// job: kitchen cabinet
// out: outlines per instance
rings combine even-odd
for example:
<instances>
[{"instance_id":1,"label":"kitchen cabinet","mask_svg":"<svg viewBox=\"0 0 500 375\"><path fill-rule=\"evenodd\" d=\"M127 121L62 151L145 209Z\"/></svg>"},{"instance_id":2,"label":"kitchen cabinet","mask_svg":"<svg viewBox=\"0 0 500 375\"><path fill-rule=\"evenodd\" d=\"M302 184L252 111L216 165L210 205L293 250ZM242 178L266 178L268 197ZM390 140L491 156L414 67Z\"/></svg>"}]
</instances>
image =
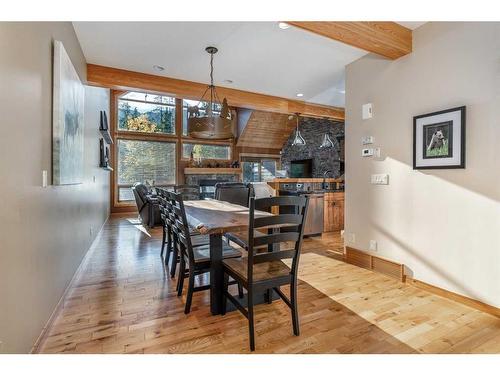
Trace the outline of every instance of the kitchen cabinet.
<instances>
[{"instance_id":1,"label":"kitchen cabinet","mask_svg":"<svg viewBox=\"0 0 500 375\"><path fill-rule=\"evenodd\" d=\"M334 193L326 193L324 197L324 232L339 231L344 229L344 192L336 192Z\"/></svg>"}]
</instances>

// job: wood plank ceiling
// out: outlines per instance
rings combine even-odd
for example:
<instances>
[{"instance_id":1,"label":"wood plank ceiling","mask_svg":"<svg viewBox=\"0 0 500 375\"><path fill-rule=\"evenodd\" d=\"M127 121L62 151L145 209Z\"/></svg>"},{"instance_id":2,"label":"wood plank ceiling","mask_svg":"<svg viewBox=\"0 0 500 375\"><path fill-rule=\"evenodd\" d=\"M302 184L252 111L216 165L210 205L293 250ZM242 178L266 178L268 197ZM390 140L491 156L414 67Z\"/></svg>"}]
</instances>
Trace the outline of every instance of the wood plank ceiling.
<instances>
[{"instance_id":1,"label":"wood plank ceiling","mask_svg":"<svg viewBox=\"0 0 500 375\"><path fill-rule=\"evenodd\" d=\"M249 118L247 123L238 139L236 147L275 149L280 150L295 128L296 125L295 118L288 120L288 115L276 113L260 111L253 111Z\"/></svg>"},{"instance_id":2,"label":"wood plank ceiling","mask_svg":"<svg viewBox=\"0 0 500 375\"><path fill-rule=\"evenodd\" d=\"M394 60L412 52L412 30L394 22L315 22L287 21L287 23L300 28L344 43Z\"/></svg>"}]
</instances>

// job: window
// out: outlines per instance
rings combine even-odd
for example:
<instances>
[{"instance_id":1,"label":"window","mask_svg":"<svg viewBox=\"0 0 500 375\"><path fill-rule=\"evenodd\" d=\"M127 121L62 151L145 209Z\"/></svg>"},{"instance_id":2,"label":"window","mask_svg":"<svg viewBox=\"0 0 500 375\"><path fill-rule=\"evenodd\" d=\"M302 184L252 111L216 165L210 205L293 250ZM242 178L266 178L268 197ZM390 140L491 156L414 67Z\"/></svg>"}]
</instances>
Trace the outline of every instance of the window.
<instances>
[{"instance_id":1,"label":"window","mask_svg":"<svg viewBox=\"0 0 500 375\"><path fill-rule=\"evenodd\" d=\"M194 158L207 159L221 159L228 160L231 158L230 151L230 145L199 144L191 143L183 143L183 148L182 157L188 159L189 159L192 152Z\"/></svg>"},{"instance_id":2,"label":"window","mask_svg":"<svg viewBox=\"0 0 500 375\"><path fill-rule=\"evenodd\" d=\"M275 178L278 159L256 158L246 158L246 157L242 159L243 181L246 182L264 182Z\"/></svg>"},{"instance_id":3,"label":"window","mask_svg":"<svg viewBox=\"0 0 500 375\"><path fill-rule=\"evenodd\" d=\"M171 97L135 92L130 92L118 98L118 130L125 131L133 131L149 133L154 133L175 134L175 99Z\"/></svg>"},{"instance_id":4,"label":"window","mask_svg":"<svg viewBox=\"0 0 500 375\"><path fill-rule=\"evenodd\" d=\"M206 110L209 106L209 102L201 102L194 100L190 100L184 99L183 102L183 135L186 136L188 135L187 130L187 124L188 112L187 110L188 106L198 106L201 115L205 115ZM216 104L213 113L216 114L220 114L221 106L222 105Z\"/></svg>"},{"instance_id":5,"label":"window","mask_svg":"<svg viewBox=\"0 0 500 375\"><path fill-rule=\"evenodd\" d=\"M146 182L157 186L175 184L176 166L176 147L175 143L167 142L119 139L117 144L118 150L118 167L117 174L118 196L118 201L128 201L134 199L133 194L130 188L137 182Z\"/></svg>"}]
</instances>

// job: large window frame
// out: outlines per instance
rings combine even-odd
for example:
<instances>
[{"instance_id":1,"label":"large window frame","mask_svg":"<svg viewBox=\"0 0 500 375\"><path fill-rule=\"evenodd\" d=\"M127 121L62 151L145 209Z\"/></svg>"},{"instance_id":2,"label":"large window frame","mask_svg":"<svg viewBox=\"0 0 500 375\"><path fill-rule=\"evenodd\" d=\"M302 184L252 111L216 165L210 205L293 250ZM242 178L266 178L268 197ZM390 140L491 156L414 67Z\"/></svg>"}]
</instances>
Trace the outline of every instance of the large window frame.
<instances>
[{"instance_id":1,"label":"large window frame","mask_svg":"<svg viewBox=\"0 0 500 375\"><path fill-rule=\"evenodd\" d=\"M128 184L118 184L118 140L133 140L163 142L175 143L175 185L184 180L184 170L190 159L183 157L183 144L188 143L229 146L230 159L218 159L223 161L233 160L235 156L235 140L208 140L198 139L183 135L183 98L175 98L175 130L174 134L163 133L157 132L153 133L125 130L118 129L118 99L130 91L125 91L111 90L110 120L110 124L113 140L111 147L111 164L113 168L113 172L111 172L111 212L132 212L136 206L135 201L119 201L119 188L128 187L132 187ZM174 96L167 94L147 93L153 95Z\"/></svg>"},{"instance_id":2,"label":"large window frame","mask_svg":"<svg viewBox=\"0 0 500 375\"><path fill-rule=\"evenodd\" d=\"M262 168L263 162L267 161L271 161L275 162L275 170L279 170L281 167L281 159L280 155L267 154L245 154L241 153L239 158L242 171L242 181L245 182L244 177L245 179L244 172L244 167L243 163L258 163L259 165L258 169L259 181L252 181L255 182L265 182L262 178L263 173L262 172Z\"/></svg>"}]
</instances>

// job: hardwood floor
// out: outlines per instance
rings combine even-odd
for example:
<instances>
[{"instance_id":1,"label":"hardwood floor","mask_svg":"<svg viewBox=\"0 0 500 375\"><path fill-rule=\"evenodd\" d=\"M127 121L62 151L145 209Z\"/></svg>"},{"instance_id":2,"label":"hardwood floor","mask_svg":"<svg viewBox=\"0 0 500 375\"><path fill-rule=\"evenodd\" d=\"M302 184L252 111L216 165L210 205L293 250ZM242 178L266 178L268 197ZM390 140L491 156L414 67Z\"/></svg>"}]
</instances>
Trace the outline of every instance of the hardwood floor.
<instances>
[{"instance_id":1,"label":"hardwood floor","mask_svg":"<svg viewBox=\"0 0 500 375\"><path fill-rule=\"evenodd\" d=\"M300 262L299 304L301 331L300 337L293 336L289 309L280 301L256 307L256 353L500 353L500 319L387 277L340 261L338 253L343 248L339 234L328 234L306 240ZM238 312L231 312L224 316L212 316L209 310L208 291L194 294L191 314L183 314L185 296L177 297L175 291L176 280L169 277L160 259L161 229L146 230L133 218L114 216L105 225L84 263L52 325L39 346L39 352L46 353L248 353L247 320Z\"/></svg>"}]
</instances>

